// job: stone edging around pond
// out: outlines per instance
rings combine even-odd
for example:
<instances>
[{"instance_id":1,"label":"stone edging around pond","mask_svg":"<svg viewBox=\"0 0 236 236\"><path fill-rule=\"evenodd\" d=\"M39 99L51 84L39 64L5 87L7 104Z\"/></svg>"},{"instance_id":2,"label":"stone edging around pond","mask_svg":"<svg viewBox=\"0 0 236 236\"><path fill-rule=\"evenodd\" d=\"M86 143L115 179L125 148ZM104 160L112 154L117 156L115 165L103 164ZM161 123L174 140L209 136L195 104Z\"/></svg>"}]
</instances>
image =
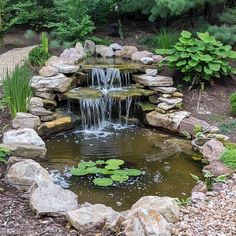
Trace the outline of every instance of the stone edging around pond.
<instances>
[{"instance_id":1,"label":"stone edging around pond","mask_svg":"<svg viewBox=\"0 0 236 236\"><path fill-rule=\"evenodd\" d=\"M65 190L54 184L52 179L46 170L35 161L45 157L46 153L46 145L39 135L48 135L71 129L73 125L72 117L56 115L51 111L58 105L54 98L77 86L81 82L73 80L75 73L85 73L79 71L80 65L72 65L77 61L85 57L86 53L92 54L96 53L104 57L119 56L143 62L154 62L154 58L164 59L146 52L140 52L134 47L122 47L116 44L109 47L94 44L90 41L86 41L85 47L78 43L75 48L65 50L59 58L53 57L46 62L47 66L40 70L40 76L35 76L31 81L31 86L35 89L37 97L31 98L29 113L18 113L12 124L13 129L3 134L3 143L11 152L11 156L8 162L7 172L5 176L6 181L20 190L29 191L29 204L38 216L49 215L55 216L64 215L74 228L83 233L98 228L112 231L123 228L125 235L139 235L140 231L135 230L144 230L147 234L155 231L155 235L170 235L170 224L177 222L179 218L179 209L174 199L167 197L147 196L142 198L134 204L131 210L122 213L116 212L109 207L98 204L92 205L88 203L79 206L77 196L69 190ZM181 135L185 133L191 137L194 150L199 151L209 163L204 169L208 170L216 176L223 175L232 176L233 170L227 168L219 159L225 148L221 141L227 140L228 137L217 133L218 129L199 119L192 117L189 112L181 110L182 94L177 92L173 85L173 78L157 76L157 71L152 68L146 68L146 75L136 75L134 80L141 85L159 93L157 108L144 110L144 123L155 128L161 128ZM199 125L205 131L204 138L194 138L194 128ZM196 200L200 195L195 192L202 192L199 186L194 188L192 197ZM142 60L145 54L146 58Z\"/></svg>"}]
</instances>

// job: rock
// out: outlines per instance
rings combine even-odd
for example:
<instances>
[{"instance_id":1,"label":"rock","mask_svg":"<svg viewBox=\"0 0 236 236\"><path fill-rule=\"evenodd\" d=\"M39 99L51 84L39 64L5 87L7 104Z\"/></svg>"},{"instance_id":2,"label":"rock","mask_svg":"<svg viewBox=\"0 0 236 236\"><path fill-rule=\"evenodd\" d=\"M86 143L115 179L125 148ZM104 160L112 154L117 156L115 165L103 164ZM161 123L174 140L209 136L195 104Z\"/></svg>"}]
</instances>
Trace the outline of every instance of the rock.
<instances>
[{"instance_id":1,"label":"rock","mask_svg":"<svg viewBox=\"0 0 236 236\"><path fill-rule=\"evenodd\" d=\"M58 70L55 68L51 66L44 66L46 67L42 67L39 72L39 75L46 77L56 76L58 74Z\"/></svg>"},{"instance_id":2,"label":"rock","mask_svg":"<svg viewBox=\"0 0 236 236\"><path fill-rule=\"evenodd\" d=\"M58 70L59 73L68 74L72 74L78 71L79 69L79 67L74 65L60 64L53 64L53 67Z\"/></svg>"},{"instance_id":3,"label":"rock","mask_svg":"<svg viewBox=\"0 0 236 236\"><path fill-rule=\"evenodd\" d=\"M86 53L83 46L80 42L77 42L75 48L79 54L83 56L84 57L86 57Z\"/></svg>"},{"instance_id":4,"label":"rock","mask_svg":"<svg viewBox=\"0 0 236 236\"><path fill-rule=\"evenodd\" d=\"M56 56L53 56L51 57L47 60L45 64L47 66L45 67L52 66L54 64L62 63L62 59L61 61L60 58Z\"/></svg>"},{"instance_id":5,"label":"rock","mask_svg":"<svg viewBox=\"0 0 236 236\"><path fill-rule=\"evenodd\" d=\"M71 49L65 49L62 54L61 54L59 58L62 60L68 62L66 63L67 65L69 61L69 64L72 64L85 58L85 53L82 52L82 54L78 49L74 48L69 48Z\"/></svg>"},{"instance_id":6,"label":"rock","mask_svg":"<svg viewBox=\"0 0 236 236\"><path fill-rule=\"evenodd\" d=\"M203 168L203 171L206 170L210 172L216 177L220 176L221 175L232 176L234 172L233 170L227 167L220 161L212 161L211 163Z\"/></svg>"},{"instance_id":7,"label":"rock","mask_svg":"<svg viewBox=\"0 0 236 236\"><path fill-rule=\"evenodd\" d=\"M95 55L96 51L96 45L93 41L89 40L86 40L84 44L84 50L86 54L91 55Z\"/></svg>"},{"instance_id":8,"label":"rock","mask_svg":"<svg viewBox=\"0 0 236 236\"><path fill-rule=\"evenodd\" d=\"M57 106L57 102L53 100L43 99L43 105L45 109L54 110Z\"/></svg>"},{"instance_id":9,"label":"rock","mask_svg":"<svg viewBox=\"0 0 236 236\"><path fill-rule=\"evenodd\" d=\"M54 114L52 112L47 110L43 107L33 107L29 109L29 112L34 115L37 116L50 116Z\"/></svg>"},{"instance_id":10,"label":"rock","mask_svg":"<svg viewBox=\"0 0 236 236\"><path fill-rule=\"evenodd\" d=\"M150 65L154 63L154 59L153 61L152 57L144 57L141 59L141 63L145 65Z\"/></svg>"},{"instance_id":11,"label":"rock","mask_svg":"<svg viewBox=\"0 0 236 236\"><path fill-rule=\"evenodd\" d=\"M129 236L152 236L150 235L157 236L171 236L170 229L170 225L162 216L159 212L154 210L149 209L137 208L139 209L135 209L129 217L123 224L124 228L124 235Z\"/></svg>"},{"instance_id":12,"label":"rock","mask_svg":"<svg viewBox=\"0 0 236 236\"><path fill-rule=\"evenodd\" d=\"M160 55L153 55L152 57L154 61L155 62L159 62L165 60L163 59L165 58Z\"/></svg>"},{"instance_id":13,"label":"rock","mask_svg":"<svg viewBox=\"0 0 236 236\"><path fill-rule=\"evenodd\" d=\"M40 119L38 116L33 115L29 113L18 112L12 123L12 128L15 129L20 129L24 128L37 129L37 127L41 124Z\"/></svg>"},{"instance_id":14,"label":"rock","mask_svg":"<svg viewBox=\"0 0 236 236\"><path fill-rule=\"evenodd\" d=\"M36 97L32 97L30 100L29 105L29 107L43 107L44 103L43 105L43 99L41 98Z\"/></svg>"},{"instance_id":15,"label":"rock","mask_svg":"<svg viewBox=\"0 0 236 236\"><path fill-rule=\"evenodd\" d=\"M140 52L133 53L131 57L132 62L133 61L136 61L141 62L141 59L147 57L152 57L153 55L153 53L146 51L138 51Z\"/></svg>"},{"instance_id":16,"label":"rock","mask_svg":"<svg viewBox=\"0 0 236 236\"><path fill-rule=\"evenodd\" d=\"M200 202L204 202L206 197L204 193L202 192L192 192L191 197L191 201L194 203Z\"/></svg>"},{"instance_id":17,"label":"rock","mask_svg":"<svg viewBox=\"0 0 236 236\"><path fill-rule=\"evenodd\" d=\"M173 79L171 77L159 76L154 76L156 77L145 75L133 75L133 80L136 82L141 84L145 86L172 86L173 84Z\"/></svg>"},{"instance_id":18,"label":"rock","mask_svg":"<svg viewBox=\"0 0 236 236\"><path fill-rule=\"evenodd\" d=\"M157 95L151 95L150 97L149 95L149 100L151 103L156 105L160 103L159 100L159 96Z\"/></svg>"},{"instance_id":19,"label":"rock","mask_svg":"<svg viewBox=\"0 0 236 236\"><path fill-rule=\"evenodd\" d=\"M170 131L177 132L179 132L179 125L182 119L183 119L189 116L190 114L189 112L183 111L179 111L168 114L162 114L156 111L154 111L147 114L146 115L146 120L147 124L152 126L166 129Z\"/></svg>"},{"instance_id":20,"label":"rock","mask_svg":"<svg viewBox=\"0 0 236 236\"><path fill-rule=\"evenodd\" d=\"M182 93L178 92L174 92L173 95L173 97L183 98L184 96Z\"/></svg>"},{"instance_id":21,"label":"rock","mask_svg":"<svg viewBox=\"0 0 236 236\"><path fill-rule=\"evenodd\" d=\"M174 223L178 221L179 219L179 208L175 200L175 199L168 197L148 196L147 196L140 198L131 208L131 215L133 210L140 208L142 209L153 210L160 213L169 223Z\"/></svg>"},{"instance_id":22,"label":"rock","mask_svg":"<svg viewBox=\"0 0 236 236\"><path fill-rule=\"evenodd\" d=\"M161 97L158 99L162 102L166 103L170 105L176 105L182 103L183 99L181 98L167 98Z\"/></svg>"},{"instance_id":23,"label":"rock","mask_svg":"<svg viewBox=\"0 0 236 236\"><path fill-rule=\"evenodd\" d=\"M181 103L177 104L168 104L164 102L160 103L156 106L159 108L166 111L169 111L176 108L177 109L178 109L182 108L182 104Z\"/></svg>"},{"instance_id":24,"label":"rock","mask_svg":"<svg viewBox=\"0 0 236 236\"><path fill-rule=\"evenodd\" d=\"M198 183L197 186L196 184L192 190L192 192L199 192L206 193L207 191L207 187L205 183L203 182Z\"/></svg>"},{"instance_id":25,"label":"rock","mask_svg":"<svg viewBox=\"0 0 236 236\"><path fill-rule=\"evenodd\" d=\"M64 93L65 92L71 88L73 82L73 78L66 77L64 74L59 74L56 76L51 77L35 76L33 77L30 82L32 88L38 92L50 92L52 91Z\"/></svg>"},{"instance_id":26,"label":"rock","mask_svg":"<svg viewBox=\"0 0 236 236\"><path fill-rule=\"evenodd\" d=\"M68 211L72 211L78 209L78 198L76 194L69 190L65 190L63 189L59 186L51 182L44 182L38 181L30 188L29 201L29 205L32 210L36 212L37 216L41 216L45 215L54 216L66 215L67 210Z\"/></svg>"},{"instance_id":27,"label":"rock","mask_svg":"<svg viewBox=\"0 0 236 236\"><path fill-rule=\"evenodd\" d=\"M212 186L212 190L218 193L222 192L220 191L224 191L228 188L227 184L223 183L213 183Z\"/></svg>"},{"instance_id":28,"label":"rock","mask_svg":"<svg viewBox=\"0 0 236 236\"><path fill-rule=\"evenodd\" d=\"M47 122L52 121L56 119L56 117L53 113L53 115L45 116L41 116L40 118L42 122Z\"/></svg>"},{"instance_id":29,"label":"rock","mask_svg":"<svg viewBox=\"0 0 236 236\"><path fill-rule=\"evenodd\" d=\"M201 153L203 154L204 158L205 158L210 162L218 160L220 160L221 156L225 150L225 148L223 144L217 140L216 139L212 139L208 141L203 145Z\"/></svg>"},{"instance_id":30,"label":"rock","mask_svg":"<svg viewBox=\"0 0 236 236\"><path fill-rule=\"evenodd\" d=\"M125 46L121 49L123 50L119 50L115 52L115 56L118 57L127 58L125 59L130 59L132 55L133 54L139 51L138 50L136 47L132 46Z\"/></svg>"},{"instance_id":31,"label":"rock","mask_svg":"<svg viewBox=\"0 0 236 236\"><path fill-rule=\"evenodd\" d=\"M124 48L122 46L116 43L111 44L109 47L112 48L113 52L114 51L122 50Z\"/></svg>"},{"instance_id":32,"label":"rock","mask_svg":"<svg viewBox=\"0 0 236 236\"><path fill-rule=\"evenodd\" d=\"M158 74L158 70L156 69L146 69L145 71L146 75L151 76L156 76Z\"/></svg>"},{"instance_id":33,"label":"rock","mask_svg":"<svg viewBox=\"0 0 236 236\"><path fill-rule=\"evenodd\" d=\"M8 168L14 164L22 161L26 161L27 159L22 157L12 156L10 156L7 163L8 167Z\"/></svg>"},{"instance_id":34,"label":"rock","mask_svg":"<svg viewBox=\"0 0 236 236\"><path fill-rule=\"evenodd\" d=\"M45 92L36 92L35 94L36 96L41 98L50 100L54 100L56 96L56 94L49 93Z\"/></svg>"},{"instance_id":35,"label":"rock","mask_svg":"<svg viewBox=\"0 0 236 236\"><path fill-rule=\"evenodd\" d=\"M211 126L206 122L202 120L198 119L194 117L188 117L190 118L186 118L181 121L180 126L180 131L181 133L186 132L187 132L192 136L193 136L194 138L195 134L194 130L196 126L199 126L203 129L201 130L205 130Z\"/></svg>"},{"instance_id":36,"label":"rock","mask_svg":"<svg viewBox=\"0 0 236 236\"><path fill-rule=\"evenodd\" d=\"M114 50L113 52L112 48L102 45L96 45L96 54L102 57L107 58L105 57L109 58L114 56Z\"/></svg>"},{"instance_id":37,"label":"rock","mask_svg":"<svg viewBox=\"0 0 236 236\"><path fill-rule=\"evenodd\" d=\"M42 123L40 127L38 129L38 133L42 136L49 136L49 135L64 131L70 130L73 126L72 118L70 117L64 117L48 122Z\"/></svg>"},{"instance_id":38,"label":"rock","mask_svg":"<svg viewBox=\"0 0 236 236\"><path fill-rule=\"evenodd\" d=\"M44 169L41 165L34 161L29 159L30 160L21 161L14 164L9 168L7 172L5 177L6 181L20 190L29 190L32 185L36 182L41 181L47 182L51 182L53 181L51 177L49 175L46 169Z\"/></svg>"},{"instance_id":39,"label":"rock","mask_svg":"<svg viewBox=\"0 0 236 236\"><path fill-rule=\"evenodd\" d=\"M176 92L174 91L178 90L174 87L149 87L150 89L158 92L168 94L172 94Z\"/></svg>"},{"instance_id":40,"label":"rock","mask_svg":"<svg viewBox=\"0 0 236 236\"><path fill-rule=\"evenodd\" d=\"M45 157L47 150L45 147L43 147L35 145L28 144L14 143L16 144L12 143L14 144L7 145L8 150L10 150L12 156L24 158L31 159L41 159L45 158Z\"/></svg>"},{"instance_id":41,"label":"rock","mask_svg":"<svg viewBox=\"0 0 236 236\"><path fill-rule=\"evenodd\" d=\"M213 138L223 142L228 141L230 138L228 136L221 134L216 134L212 133L214 134L208 134L207 137L209 138Z\"/></svg>"},{"instance_id":42,"label":"rock","mask_svg":"<svg viewBox=\"0 0 236 236\"><path fill-rule=\"evenodd\" d=\"M125 220L123 216L119 213L115 211L111 208L104 205L98 204L94 204L96 205L86 206L82 207L77 210L67 212L66 218L73 227L78 230L78 233L81 234L85 235L86 233L87 232L92 231L96 229L100 231L104 230L102 229L108 230L114 230L120 227L121 223Z\"/></svg>"},{"instance_id":43,"label":"rock","mask_svg":"<svg viewBox=\"0 0 236 236\"><path fill-rule=\"evenodd\" d=\"M162 94L161 97L166 98L172 98L172 94Z\"/></svg>"},{"instance_id":44,"label":"rock","mask_svg":"<svg viewBox=\"0 0 236 236\"><path fill-rule=\"evenodd\" d=\"M33 129L25 128L24 129L16 130L10 130L3 134L3 142L5 145L18 144L30 144L42 147L45 147L45 143L44 142Z\"/></svg>"}]
</instances>

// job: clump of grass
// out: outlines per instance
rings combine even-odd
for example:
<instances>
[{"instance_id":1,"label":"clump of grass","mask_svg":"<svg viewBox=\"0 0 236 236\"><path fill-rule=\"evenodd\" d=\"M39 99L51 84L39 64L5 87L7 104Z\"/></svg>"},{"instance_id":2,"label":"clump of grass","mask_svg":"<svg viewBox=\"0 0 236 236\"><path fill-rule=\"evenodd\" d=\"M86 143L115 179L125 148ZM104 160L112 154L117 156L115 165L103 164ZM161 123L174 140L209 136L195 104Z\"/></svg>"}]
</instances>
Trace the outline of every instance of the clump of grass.
<instances>
[{"instance_id":1,"label":"clump of grass","mask_svg":"<svg viewBox=\"0 0 236 236\"><path fill-rule=\"evenodd\" d=\"M222 154L221 159L225 165L231 168L236 169L236 149L228 149Z\"/></svg>"},{"instance_id":2,"label":"clump of grass","mask_svg":"<svg viewBox=\"0 0 236 236\"><path fill-rule=\"evenodd\" d=\"M236 120L234 120L228 123L224 123L219 125L218 127L220 131L220 133L225 134L225 135L229 134L236 129Z\"/></svg>"},{"instance_id":3,"label":"clump of grass","mask_svg":"<svg viewBox=\"0 0 236 236\"><path fill-rule=\"evenodd\" d=\"M236 91L234 94L233 92L230 96L230 99L231 111L233 115L236 115Z\"/></svg>"},{"instance_id":4,"label":"clump of grass","mask_svg":"<svg viewBox=\"0 0 236 236\"><path fill-rule=\"evenodd\" d=\"M27 112L30 99L32 96L32 92L31 88L29 84L30 78L30 73L31 75L29 68L25 65L21 67L17 65L13 73L9 73L8 71L3 81L3 92L5 101L8 108L13 119L15 117L17 112Z\"/></svg>"}]
</instances>

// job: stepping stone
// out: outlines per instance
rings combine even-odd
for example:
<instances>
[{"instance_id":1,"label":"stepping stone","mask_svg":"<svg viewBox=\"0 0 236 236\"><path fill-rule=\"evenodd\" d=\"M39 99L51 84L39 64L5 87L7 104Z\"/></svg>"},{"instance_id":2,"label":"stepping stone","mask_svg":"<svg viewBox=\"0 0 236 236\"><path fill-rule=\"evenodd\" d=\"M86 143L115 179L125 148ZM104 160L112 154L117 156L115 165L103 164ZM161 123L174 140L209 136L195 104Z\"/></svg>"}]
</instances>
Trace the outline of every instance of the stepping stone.
<instances>
[{"instance_id":1,"label":"stepping stone","mask_svg":"<svg viewBox=\"0 0 236 236\"><path fill-rule=\"evenodd\" d=\"M142 75L134 75L133 78L134 81L141 84L149 87L153 87L160 86L160 87L167 86L173 86L173 79L171 77L161 76L160 75L153 77L154 76Z\"/></svg>"}]
</instances>

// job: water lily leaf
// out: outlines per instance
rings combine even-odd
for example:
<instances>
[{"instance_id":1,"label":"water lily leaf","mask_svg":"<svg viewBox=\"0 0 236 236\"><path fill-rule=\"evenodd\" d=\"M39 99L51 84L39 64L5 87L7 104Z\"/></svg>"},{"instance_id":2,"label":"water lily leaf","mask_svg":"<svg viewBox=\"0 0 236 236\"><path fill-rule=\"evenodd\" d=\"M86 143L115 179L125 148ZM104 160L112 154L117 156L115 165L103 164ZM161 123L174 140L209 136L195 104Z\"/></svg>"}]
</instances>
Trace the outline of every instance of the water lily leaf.
<instances>
[{"instance_id":1,"label":"water lily leaf","mask_svg":"<svg viewBox=\"0 0 236 236\"><path fill-rule=\"evenodd\" d=\"M108 165L113 165L111 166L116 165L117 166L124 165L124 161L119 159L110 159L106 161L107 166Z\"/></svg>"},{"instance_id":2,"label":"water lily leaf","mask_svg":"<svg viewBox=\"0 0 236 236\"><path fill-rule=\"evenodd\" d=\"M90 167L86 169L90 174L98 174L103 170L100 168L94 167Z\"/></svg>"},{"instance_id":3,"label":"water lily leaf","mask_svg":"<svg viewBox=\"0 0 236 236\"><path fill-rule=\"evenodd\" d=\"M105 168L107 170L117 170L121 168L117 165L106 165Z\"/></svg>"},{"instance_id":4,"label":"water lily leaf","mask_svg":"<svg viewBox=\"0 0 236 236\"><path fill-rule=\"evenodd\" d=\"M71 170L71 174L75 176L82 176L90 174L89 173L87 169L83 168L75 168Z\"/></svg>"},{"instance_id":5,"label":"water lily leaf","mask_svg":"<svg viewBox=\"0 0 236 236\"><path fill-rule=\"evenodd\" d=\"M139 176L143 173L139 170L137 169L129 169L125 170L127 175L130 176Z\"/></svg>"},{"instance_id":6,"label":"water lily leaf","mask_svg":"<svg viewBox=\"0 0 236 236\"><path fill-rule=\"evenodd\" d=\"M127 176L127 170L115 170L113 173L113 175L120 175L121 176L122 175Z\"/></svg>"},{"instance_id":7,"label":"water lily leaf","mask_svg":"<svg viewBox=\"0 0 236 236\"><path fill-rule=\"evenodd\" d=\"M103 160L97 160L96 163L97 165L101 165L105 164L105 161Z\"/></svg>"},{"instance_id":8,"label":"water lily leaf","mask_svg":"<svg viewBox=\"0 0 236 236\"><path fill-rule=\"evenodd\" d=\"M112 175L113 173L113 171L112 170L102 169L100 172L100 174L105 175Z\"/></svg>"},{"instance_id":9,"label":"water lily leaf","mask_svg":"<svg viewBox=\"0 0 236 236\"><path fill-rule=\"evenodd\" d=\"M111 178L113 181L118 182L124 182L128 180L129 178L129 176L123 175L112 175Z\"/></svg>"},{"instance_id":10,"label":"water lily leaf","mask_svg":"<svg viewBox=\"0 0 236 236\"><path fill-rule=\"evenodd\" d=\"M104 186L102 187L111 186L113 184L113 180L110 178L95 178L93 181L94 184L98 186Z\"/></svg>"},{"instance_id":11,"label":"water lily leaf","mask_svg":"<svg viewBox=\"0 0 236 236\"><path fill-rule=\"evenodd\" d=\"M84 169L88 167L91 167L96 166L96 163L92 161L86 162L87 161L83 161L79 163L78 166L80 168L84 168Z\"/></svg>"}]
</instances>

